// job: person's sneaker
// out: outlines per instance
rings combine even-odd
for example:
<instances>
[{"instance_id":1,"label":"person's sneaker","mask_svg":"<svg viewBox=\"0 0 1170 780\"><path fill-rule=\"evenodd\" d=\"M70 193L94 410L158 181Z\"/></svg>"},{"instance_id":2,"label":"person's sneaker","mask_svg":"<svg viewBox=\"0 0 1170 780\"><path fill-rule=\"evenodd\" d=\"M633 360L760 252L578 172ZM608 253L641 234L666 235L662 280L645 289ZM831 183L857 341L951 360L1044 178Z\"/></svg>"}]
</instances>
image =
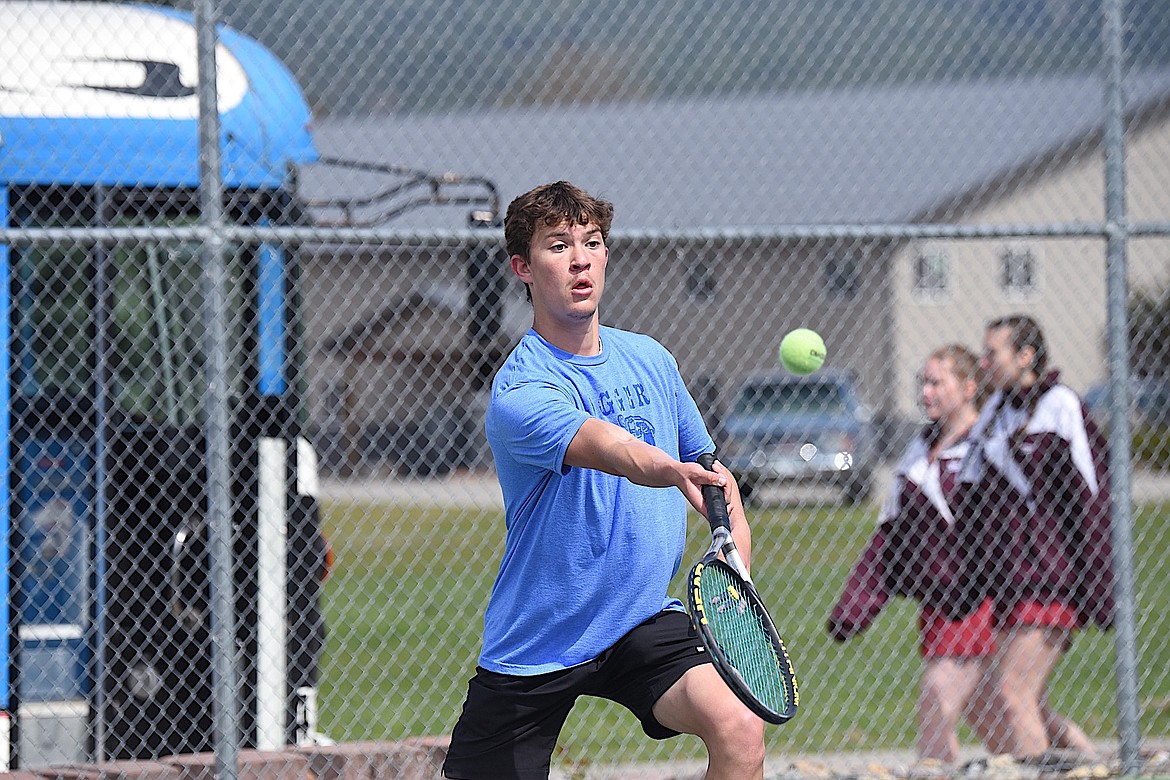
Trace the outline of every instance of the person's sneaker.
<instances>
[{"instance_id":1,"label":"person's sneaker","mask_svg":"<svg viewBox=\"0 0 1170 780\"><path fill-rule=\"evenodd\" d=\"M964 778L978 778L978 780L1020 780L1037 774L1036 770L1032 769L1028 770L1020 766L1010 754L999 754L974 759L965 763L962 767L959 774Z\"/></svg>"},{"instance_id":2,"label":"person's sneaker","mask_svg":"<svg viewBox=\"0 0 1170 780\"><path fill-rule=\"evenodd\" d=\"M1063 780L1099 780L1110 777L1117 774L1108 763L1101 761L1095 761L1090 758L1089 762L1076 767L1068 771L1063 774Z\"/></svg>"},{"instance_id":3,"label":"person's sneaker","mask_svg":"<svg viewBox=\"0 0 1170 780\"><path fill-rule=\"evenodd\" d=\"M944 778L952 778L955 774L955 769L952 764L933 758L923 758L915 762L908 770L907 777L911 780L940 780Z\"/></svg>"},{"instance_id":4,"label":"person's sneaker","mask_svg":"<svg viewBox=\"0 0 1170 780\"><path fill-rule=\"evenodd\" d=\"M1080 767L1097 763L1094 758L1074 750L1052 748L1036 755L1022 757L1017 761L1023 766L1036 768L1044 772L1068 772Z\"/></svg>"},{"instance_id":5,"label":"person's sneaker","mask_svg":"<svg viewBox=\"0 0 1170 780\"><path fill-rule=\"evenodd\" d=\"M989 757L982 757L969 760L960 766L959 774L964 777L975 778L983 777L987 772Z\"/></svg>"}]
</instances>

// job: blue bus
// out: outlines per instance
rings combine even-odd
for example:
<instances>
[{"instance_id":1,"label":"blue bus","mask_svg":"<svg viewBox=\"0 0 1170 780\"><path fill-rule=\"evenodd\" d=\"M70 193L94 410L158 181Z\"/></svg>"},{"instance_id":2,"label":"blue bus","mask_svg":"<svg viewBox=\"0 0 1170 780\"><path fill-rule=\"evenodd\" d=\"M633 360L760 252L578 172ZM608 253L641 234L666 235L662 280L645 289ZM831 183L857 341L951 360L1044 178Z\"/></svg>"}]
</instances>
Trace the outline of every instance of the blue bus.
<instances>
[{"instance_id":1,"label":"blue bus","mask_svg":"<svg viewBox=\"0 0 1170 780\"><path fill-rule=\"evenodd\" d=\"M140 231L134 240L0 242L3 349L0 468L6 595L0 604L0 709L10 721L0 765L13 768L172 755L213 749L208 553L204 332L198 243L144 238ZM135 5L14 0L0 4L0 74L0 226L13 231L47 228L182 228L200 220L196 44L192 18L174 9ZM235 622L240 653L240 717L243 745L269 749L303 739L313 729L316 662L324 636L319 601L325 554L315 496L316 459L305 439L295 252L278 243L228 243L232 507ZM268 50L236 31L220 28L217 77L226 219L237 226L282 226L305 221L294 191L295 169L315 159L306 102L295 80Z\"/></svg>"}]
</instances>

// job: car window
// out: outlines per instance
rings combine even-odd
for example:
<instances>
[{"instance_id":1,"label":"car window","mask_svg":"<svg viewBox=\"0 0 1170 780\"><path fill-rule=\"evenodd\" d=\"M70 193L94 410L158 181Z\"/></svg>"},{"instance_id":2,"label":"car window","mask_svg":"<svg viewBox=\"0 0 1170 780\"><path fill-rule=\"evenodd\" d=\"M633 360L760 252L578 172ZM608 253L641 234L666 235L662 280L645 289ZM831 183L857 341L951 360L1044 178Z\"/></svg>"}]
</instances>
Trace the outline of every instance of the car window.
<instances>
[{"instance_id":1,"label":"car window","mask_svg":"<svg viewBox=\"0 0 1170 780\"><path fill-rule=\"evenodd\" d=\"M1150 380L1145 383L1137 398L1137 404L1149 424L1160 425L1170 424L1170 383L1158 380Z\"/></svg>"},{"instance_id":2,"label":"car window","mask_svg":"<svg viewBox=\"0 0 1170 780\"><path fill-rule=\"evenodd\" d=\"M748 385L743 389L735 407L734 413L748 415L821 414L838 414L848 411L847 401L842 387L836 383L812 382L767 382Z\"/></svg>"},{"instance_id":3,"label":"car window","mask_svg":"<svg viewBox=\"0 0 1170 780\"><path fill-rule=\"evenodd\" d=\"M1141 377L1131 379L1129 398L1133 423L1143 425L1170 425L1170 381L1159 377ZM1084 401L1092 416L1101 423L1107 423L1110 410L1110 394L1108 384L1102 383L1094 386L1085 392Z\"/></svg>"}]
</instances>

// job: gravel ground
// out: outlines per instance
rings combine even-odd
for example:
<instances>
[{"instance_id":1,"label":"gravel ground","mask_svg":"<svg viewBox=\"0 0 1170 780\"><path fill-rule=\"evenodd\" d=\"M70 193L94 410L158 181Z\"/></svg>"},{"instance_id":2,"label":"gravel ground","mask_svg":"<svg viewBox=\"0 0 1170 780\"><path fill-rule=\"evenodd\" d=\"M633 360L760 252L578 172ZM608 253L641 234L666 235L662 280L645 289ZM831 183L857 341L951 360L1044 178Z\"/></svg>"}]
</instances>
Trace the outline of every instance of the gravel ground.
<instances>
[{"instance_id":1,"label":"gravel ground","mask_svg":"<svg viewBox=\"0 0 1170 780\"><path fill-rule=\"evenodd\" d=\"M1088 780L1122 776L1122 766L1116 755L1117 745L1103 742L1098 745L1104 759L1078 760L1071 754L1057 754L1051 767L1026 766L1013 761L1010 756L990 756L977 749L966 749L953 767L915 766L913 751L879 751L795 756L787 759L771 757L765 769L765 780ZM552 780L702 780L705 766L701 761L600 767L584 767L576 771L563 771L552 774ZM1144 746L1142 752L1142 768L1135 778L1170 777L1170 746L1150 743Z\"/></svg>"}]
</instances>

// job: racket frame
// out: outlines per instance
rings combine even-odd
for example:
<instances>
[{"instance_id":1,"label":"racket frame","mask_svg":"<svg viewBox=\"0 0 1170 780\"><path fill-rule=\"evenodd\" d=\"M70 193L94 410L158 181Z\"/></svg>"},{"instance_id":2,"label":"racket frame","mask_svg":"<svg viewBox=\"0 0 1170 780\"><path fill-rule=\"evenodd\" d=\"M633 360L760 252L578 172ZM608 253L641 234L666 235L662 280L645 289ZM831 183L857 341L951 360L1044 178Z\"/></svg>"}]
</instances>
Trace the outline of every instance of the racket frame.
<instances>
[{"instance_id":1,"label":"racket frame","mask_svg":"<svg viewBox=\"0 0 1170 780\"><path fill-rule=\"evenodd\" d=\"M704 646L718 672L738 698L758 716L771 724L782 724L795 716L799 703L799 689L788 652L754 584L730 533L730 522L722 487L712 485L704 487L703 494L712 531L711 545L700 561L691 568L687 581L687 607ZM778 711L758 700L742 677L715 640L706 617L700 584L704 568L721 568L735 582L736 586L761 618L761 622L770 641L787 693L785 710ZM700 456L697 462L712 471L715 457L708 453Z\"/></svg>"}]
</instances>

